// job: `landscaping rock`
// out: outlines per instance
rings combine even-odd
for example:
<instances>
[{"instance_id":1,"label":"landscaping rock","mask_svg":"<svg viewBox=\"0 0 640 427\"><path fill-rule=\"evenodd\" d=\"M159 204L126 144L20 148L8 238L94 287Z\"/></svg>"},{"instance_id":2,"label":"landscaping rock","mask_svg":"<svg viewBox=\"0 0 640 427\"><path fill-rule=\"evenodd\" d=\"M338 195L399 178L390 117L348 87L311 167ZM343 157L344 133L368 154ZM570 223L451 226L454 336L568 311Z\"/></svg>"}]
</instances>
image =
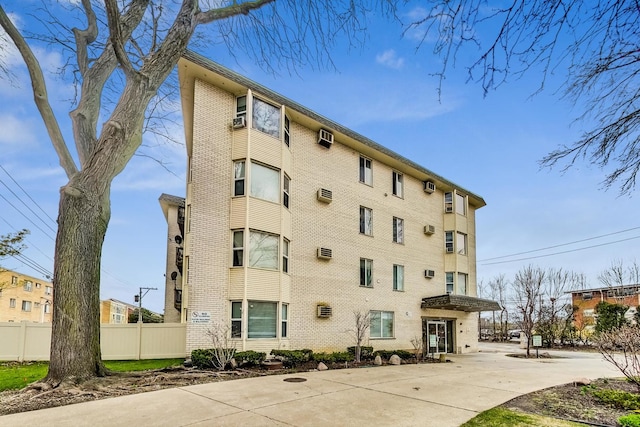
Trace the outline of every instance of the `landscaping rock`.
<instances>
[{"instance_id":1,"label":"landscaping rock","mask_svg":"<svg viewBox=\"0 0 640 427\"><path fill-rule=\"evenodd\" d=\"M317 368L318 371L324 371L328 370L328 367L323 362L319 362Z\"/></svg>"},{"instance_id":2,"label":"landscaping rock","mask_svg":"<svg viewBox=\"0 0 640 427\"><path fill-rule=\"evenodd\" d=\"M575 379L573 382L575 386L586 386L591 384L591 380L587 378L577 378L579 379Z\"/></svg>"},{"instance_id":3,"label":"landscaping rock","mask_svg":"<svg viewBox=\"0 0 640 427\"><path fill-rule=\"evenodd\" d=\"M380 356L378 355L377 354L374 360L374 365L379 366L383 365L382 364L382 360Z\"/></svg>"},{"instance_id":4,"label":"landscaping rock","mask_svg":"<svg viewBox=\"0 0 640 427\"><path fill-rule=\"evenodd\" d=\"M234 357L232 358L229 363L230 367L235 370L236 369L238 368L238 364Z\"/></svg>"},{"instance_id":5,"label":"landscaping rock","mask_svg":"<svg viewBox=\"0 0 640 427\"><path fill-rule=\"evenodd\" d=\"M390 357L389 362L389 364L394 365L400 365L401 363L401 359L398 355L394 354Z\"/></svg>"}]
</instances>

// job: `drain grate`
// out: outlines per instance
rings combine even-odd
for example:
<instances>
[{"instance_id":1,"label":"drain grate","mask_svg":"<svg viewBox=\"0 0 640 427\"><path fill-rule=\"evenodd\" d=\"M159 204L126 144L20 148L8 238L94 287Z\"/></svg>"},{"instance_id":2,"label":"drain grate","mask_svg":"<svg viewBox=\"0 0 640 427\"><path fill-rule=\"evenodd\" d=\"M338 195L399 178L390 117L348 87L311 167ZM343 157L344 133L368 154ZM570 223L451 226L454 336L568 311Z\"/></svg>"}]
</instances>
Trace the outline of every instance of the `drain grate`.
<instances>
[{"instance_id":1,"label":"drain grate","mask_svg":"<svg viewBox=\"0 0 640 427\"><path fill-rule=\"evenodd\" d=\"M291 382L296 383L308 381L307 380L306 378L296 377L292 377L290 378L286 378L282 381L289 382Z\"/></svg>"}]
</instances>

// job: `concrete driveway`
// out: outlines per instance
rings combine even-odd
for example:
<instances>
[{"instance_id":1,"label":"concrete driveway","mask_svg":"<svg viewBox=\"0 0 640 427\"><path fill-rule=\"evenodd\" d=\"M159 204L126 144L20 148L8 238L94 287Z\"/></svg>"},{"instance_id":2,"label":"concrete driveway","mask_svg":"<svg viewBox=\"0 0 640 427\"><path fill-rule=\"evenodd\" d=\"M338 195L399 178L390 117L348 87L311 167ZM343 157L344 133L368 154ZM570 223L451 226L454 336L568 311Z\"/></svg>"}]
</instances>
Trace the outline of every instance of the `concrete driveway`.
<instances>
[{"instance_id":1,"label":"concrete driveway","mask_svg":"<svg viewBox=\"0 0 640 427\"><path fill-rule=\"evenodd\" d=\"M579 378L620 377L619 373L597 353L552 352L562 358L529 360L507 357L506 353L520 351L516 345L502 344L481 344L481 352L467 355L449 355L450 363L438 363L324 371L261 377L176 388L0 417L0 426L50 425L55 426L359 426L458 426L481 412L521 395L540 389L569 382ZM289 382L293 377L299 382Z\"/></svg>"}]
</instances>

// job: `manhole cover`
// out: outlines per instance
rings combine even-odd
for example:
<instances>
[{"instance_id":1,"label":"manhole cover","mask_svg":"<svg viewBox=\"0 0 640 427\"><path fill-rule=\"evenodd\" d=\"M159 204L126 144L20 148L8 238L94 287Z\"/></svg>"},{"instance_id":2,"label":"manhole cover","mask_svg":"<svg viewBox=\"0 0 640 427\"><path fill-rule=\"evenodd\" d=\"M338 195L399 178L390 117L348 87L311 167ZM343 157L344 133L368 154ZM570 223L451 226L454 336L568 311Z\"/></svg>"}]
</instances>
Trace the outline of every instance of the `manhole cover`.
<instances>
[{"instance_id":1,"label":"manhole cover","mask_svg":"<svg viewBox=\"0 0 640 427\"><path fill-rule=\"evenodd\" d=\"M293 383L304 382L308 380L306 378L296 377L292 377L290 378L286 378L282 381L289 382L295 382Z\"/></svg>"}]
</instances>

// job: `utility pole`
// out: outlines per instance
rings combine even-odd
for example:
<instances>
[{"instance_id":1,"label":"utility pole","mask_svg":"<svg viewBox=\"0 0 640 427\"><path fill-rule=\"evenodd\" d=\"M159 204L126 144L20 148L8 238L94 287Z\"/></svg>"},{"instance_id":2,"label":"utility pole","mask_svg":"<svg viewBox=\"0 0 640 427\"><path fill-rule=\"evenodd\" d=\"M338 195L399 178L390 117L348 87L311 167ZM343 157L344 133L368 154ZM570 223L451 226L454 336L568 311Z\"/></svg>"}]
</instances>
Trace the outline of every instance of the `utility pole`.
<instances>
[{"instance_id":1,"label":"utility pole","mask_svg":"<svg viewBox=\"0 0 640 427\"><path fill-rule=\"evenodd\" d=\"M134 296L134 301L139 303L138 314L138 323L143 323L142 308L142 300L145 295L151 290L157 290L157 288L147 287L140 287L139 290L139 294ZM143 294L143 290L145 291Z\"/></svg>"}]
</instances>

